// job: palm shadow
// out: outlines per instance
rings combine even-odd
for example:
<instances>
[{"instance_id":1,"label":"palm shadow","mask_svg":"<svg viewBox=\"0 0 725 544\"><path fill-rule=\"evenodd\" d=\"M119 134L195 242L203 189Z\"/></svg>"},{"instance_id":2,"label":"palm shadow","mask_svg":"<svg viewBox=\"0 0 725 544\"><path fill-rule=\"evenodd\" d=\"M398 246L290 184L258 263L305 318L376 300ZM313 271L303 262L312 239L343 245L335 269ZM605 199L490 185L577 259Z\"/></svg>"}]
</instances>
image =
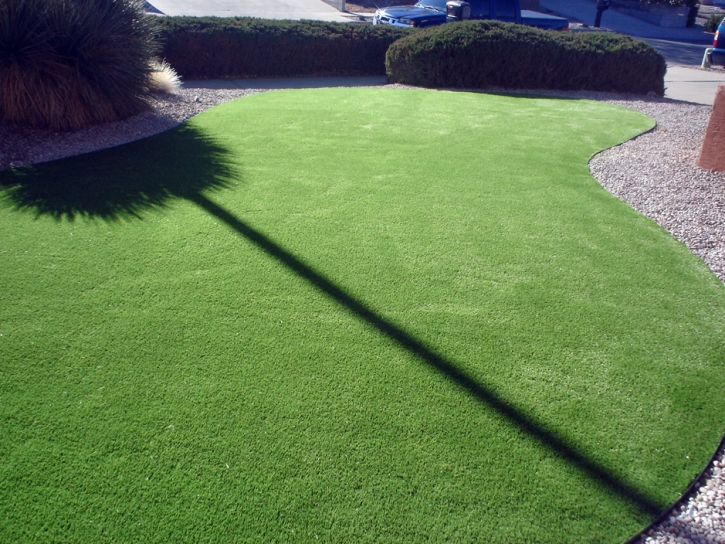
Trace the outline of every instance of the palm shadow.
<instances>
[{"instance_id":1,"label":"palm shadow","mask_svg":"<svg viewBox=\"0 0 725 544\"><path fill-rule=\"evenodd\" d=\"M73 221L80 218L110 221L141 219L144 212L167 208L175 198L191 199L202 192L230 187L233 179L239 179L229 159L229 153L219 142L196 127L185 124L167 132L117 147L57 161L0 172L0 205L32 213L37 217L47 216L60 220Z\"/></svg>"},{"instance_id":2,"label":"palm shadow","mask_svg":"<svg viewBox=\"0 0 725 544\"><path fill-rule=\"evenodd\" d=\"M357 318L437 372L482 404L496 411L504 420L576 468L603 489L616 494L638 511L651 518L662 512L666 505L590 457L575 444L562 435L505 400L484 383L462 370L457 364L350 294L329 278L265 234L207 197L210 191L231 187L233 181L241 178L230 160L228 151L216 140L198 129L185 125L164 134L108 150L36 166L0 172L0 200L17 210L69 221L81 218L110 221L142 219L144 212L166 208L173 199L184 199L195 204L224 223L241 237L254 245L268 257L283 265L323 294L336 302Z\"/></svg>"},{"instance_id":3,"label":"palm shadow","mask_svg":"<svg viewBox=\"0 0 725 544\"><path fill-rule=\"evenodd\" d=\"M192 199L194 203L221 221L268 256L283 265L324 295L335 301L362 322L377 330L379 334L413 355L420 362L434 369L443 377L472 396L475 400L493 410L513 427L522 431L532 440L543 446L578 470L603 490L617 495L640 513L651 518L662 512L666 506L647 491L640 489L626 478L593 459L576 444L527 413L519 407L507 401L485 384L463 370L452 360L439 353L424 341L414 336L402 327L383 317L373 309L351 295L333 281L259 230L200 193Z\"/></svg>"}]
</instances>

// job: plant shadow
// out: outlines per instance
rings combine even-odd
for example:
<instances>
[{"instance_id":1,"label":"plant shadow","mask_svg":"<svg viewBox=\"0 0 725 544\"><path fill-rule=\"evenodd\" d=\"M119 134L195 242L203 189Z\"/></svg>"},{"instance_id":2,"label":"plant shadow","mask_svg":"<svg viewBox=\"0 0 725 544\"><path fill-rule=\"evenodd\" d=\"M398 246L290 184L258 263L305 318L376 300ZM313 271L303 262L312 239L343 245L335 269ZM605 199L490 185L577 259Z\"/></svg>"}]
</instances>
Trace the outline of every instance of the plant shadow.
<instances>
[{"instance_id":1,"label":"plant shadow","mask_svg":"<svg viewBox=\"0 0 725 544\"><path fill-rule=\"evenodd\" d=\"M667 506L646 490L639 488L625 476L617 473L593 459L576 444L527 413L519 407L507 401L485 384L461 369L459 365L437 352L423 340L416 337L400 326L385 318L363 301L355 298L329 278L265 234L202 194L198 194L191 201L221 221L268 256L307 282L325 296L336 302L362 322L370 326L380 334L414 356L421 362L495 412L510 425L524 432L532 441L537 442L578 470L605 491L617 495L642 515L653 518Z\"/></svg>"},{"instance_id":2,"label":"plant shadow","mask_svg":"<svg viewBox=\"0 0 725 544\"><path fill-rule=\"evenodd\" d=\"M195 127L185 124L167 132L113 148L41 164L0 172L0 206L32 213L37 217L47 216L59 220L74 221L79 218L110 221L141 219L145 212L167 208L175 198L192 199L203 192L229 188L233 179L239 179L229 157L227 149L214 138Z\"/></svg>"},{"instance_id":3,"label":"plant shadow","mask_svg":"<svg viewBox=\"0 0 725 544\"><path fill-rule=\"evenodd\" d=\"M650 493L590 457L569 439L504 399L424 341L411 334L344 290L331 279L264 233L209 198L209 192L230 187L241 178L238 168L230 161L230 153L217 140L192 126L184 125L166 133L112 149L35 166L0 172L0 202L16 210L33 213L38 217L51 217L57 220L96 219L110 221L142 219L145 212L167 208L174 199L184 199L195 204L224 223L244 240L253 244L264 254L291 271L387 339L413 355L421 362L495 412L511 425L573 466L607 492L616 494L643 515L652 518L666 507Z\"/></svg>"}]
</instances>

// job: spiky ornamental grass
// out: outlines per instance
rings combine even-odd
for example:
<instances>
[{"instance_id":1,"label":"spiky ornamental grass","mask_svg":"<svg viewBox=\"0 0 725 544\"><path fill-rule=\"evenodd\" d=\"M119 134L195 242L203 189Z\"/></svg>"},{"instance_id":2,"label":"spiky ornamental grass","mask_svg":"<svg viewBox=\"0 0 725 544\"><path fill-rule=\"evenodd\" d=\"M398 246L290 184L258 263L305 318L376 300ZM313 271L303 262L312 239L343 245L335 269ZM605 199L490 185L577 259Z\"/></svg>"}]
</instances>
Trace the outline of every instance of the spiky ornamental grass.
<instances>
[{"instance_id":1,"label":"spiky ornamental grass","mask_svg":"<svg viewBox=\"0 0 725 544\"><path fill-rule=\"evenodd\" d=\"M93 124L124 119L149 107L143 97L147 94L151 60L157 48L151 24L140 0L0 0L0 118L14 123L57 130L74 130Z\"/></svg>"},{"instance_id":2,"label":"spiky ornamental grass","mask_svg":"<svg viewBox=\"0 0 725 544\"><path fill-rule=\"evenodd\" d=\"M181 79L177 73L166 60L153 59L151 66L152 70L149 77L149 88L151 92L159 94L168 94L176 92L181 87Z\"/></svg>"}]
</instances>

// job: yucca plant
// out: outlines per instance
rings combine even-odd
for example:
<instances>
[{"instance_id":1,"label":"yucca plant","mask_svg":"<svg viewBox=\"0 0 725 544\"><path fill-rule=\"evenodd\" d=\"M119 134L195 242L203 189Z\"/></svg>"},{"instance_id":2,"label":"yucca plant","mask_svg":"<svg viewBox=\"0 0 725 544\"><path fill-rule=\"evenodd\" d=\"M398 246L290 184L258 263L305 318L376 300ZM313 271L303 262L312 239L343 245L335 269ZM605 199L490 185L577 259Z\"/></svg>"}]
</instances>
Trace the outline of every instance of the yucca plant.
<instances>
[{"instance_id":1,"label":"yucca plant","mask_svg":"<svg viewBox=\"0 0 725 544\"><path fill-rule=\"evenodd\" d=\"M60 130L74 130L93 124L122 119L149 108L144 97L148 91L148 80L151 69L150 62L157 49L153 28L140 0L0 0L0 118L18 124Z\"/></svg>"},{"instance_id":2,"label":"yucca plant","mask_svg":"<svg viewBox=\"0 0 725 544\"><path fill-rule=\"evenodd\" d=\"M151 72L149 78L149 90L154 93L161 94L168 94L176 92L181 86L181 79L175 70L165 61L154 59L151 64Z\"/></svg>"}]
</instances>

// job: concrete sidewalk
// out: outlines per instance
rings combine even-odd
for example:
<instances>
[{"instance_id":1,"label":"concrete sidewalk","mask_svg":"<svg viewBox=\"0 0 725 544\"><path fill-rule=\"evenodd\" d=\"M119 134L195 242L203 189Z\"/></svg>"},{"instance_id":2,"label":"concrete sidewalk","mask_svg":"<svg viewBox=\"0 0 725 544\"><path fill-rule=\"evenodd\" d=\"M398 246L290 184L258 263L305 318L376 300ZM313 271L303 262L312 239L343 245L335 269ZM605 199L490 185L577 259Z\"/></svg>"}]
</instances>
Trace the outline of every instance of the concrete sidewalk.
<instances>
[{"instance_id":1,"label":"concrete sidewalk","mask_svg":"<svg viewBox=\"0 0 725 544\"><path fill-rule=\"evenodd\" d=\"M214 16L225 17L240 16L279 20L283 19L298 20L303 19L339 22L350 22L359 18L344 14L321 0L147 0L153 8L152 12L165 15Z\"/></svg>"},{"instance_id":2,"label":"concrete sidewalk","mask_svg":"<svg viewBox=\"0 0 725 544\"><path fill-rule=\"evenodd\" d=\"M707 105L712 105L719 85L725 85L725 71L721 70L715 71L709 71L683 66L668 66L665 82L666 90L664 95L668 98Z\"/></svg>"}]
</instances>

